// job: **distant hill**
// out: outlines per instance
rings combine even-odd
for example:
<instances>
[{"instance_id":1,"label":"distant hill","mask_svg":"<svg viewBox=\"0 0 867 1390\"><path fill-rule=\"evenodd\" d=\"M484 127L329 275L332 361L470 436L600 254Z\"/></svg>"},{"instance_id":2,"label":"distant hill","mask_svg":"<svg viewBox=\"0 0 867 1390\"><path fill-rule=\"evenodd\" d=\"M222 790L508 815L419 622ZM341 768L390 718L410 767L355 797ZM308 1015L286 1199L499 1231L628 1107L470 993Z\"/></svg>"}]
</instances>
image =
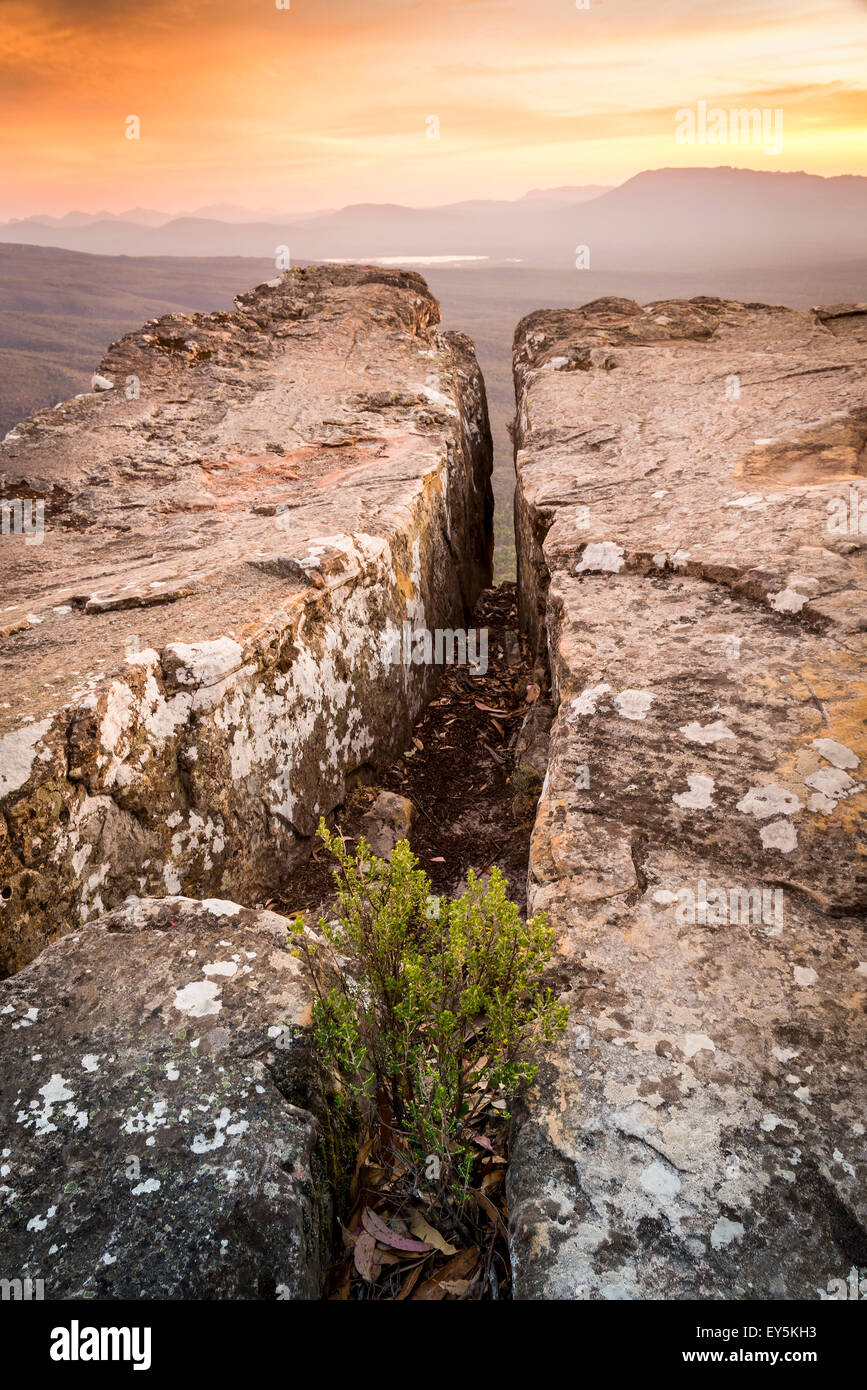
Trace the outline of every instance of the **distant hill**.
<instances>
[{"instance_id":1,"label":"distant hill","mask_svg":"<svg viewBox=\"0 0 867 1390\"><path fill-rule=\"evenodd\" d=\"M90 378L109 344L146 320L173 311L211 310L231 307L234 295L274 275L274 264L233 258L136 260L88 255L33 246L0 245L0 433L36 410L90 388Z\"/></svg>"},{"instance_id":2,"label":"distant hill","mask_svg":"<svg viewBox=\"0 0 867 1390\"><path fill-rule=\"evenodd\" d=\"M525 194L519 201L559 201L571 204L588 201L605 193L611 191L612 185L597 185L571 186L567 185L550 189L534 189Z\"/></svg>"},{"instance_id":3,"label":"distant hill","mask_svg":"<svg viewBox=\"0 0 867 1390\"><path fill-rule=\"evenodd\" d=\"M477 199L421 209L394 204L365 203L311 216L287 215L277 220L237 221L238 209L225 208L227 219L199 216L175 218L159 226L126 220L133 214L81 224L33 219L0 225L0 241L58 246L87 253L138 256L241 256L274 259L278 247L288 246L294 260L402 258L441 256L485 256L491 263L519 262L529 266L575 269L576 246L589 246L591 269L675 271L773 265L788 266L859 257L867 242L867 178L852 176L827 178L801 173L776 173L730 168L690 168L647 171L608 191L582 187L536 190L515 201Z\"/></svg>"},{"instance_id":4,"label":"distant hill","mask_svg":"<svg viewBox=\"0 0 867 1390\"><path fill-rule=\"evenodd\" d=\"M856 258L867 253L867 178L858 176L821 177L802 173L780 173L728 168L707 169L668 169L644 172L583 207L577 218L566 209L554 214L548 227L566 238L577 230L581 241L591 247L591 264L600 269L617 268L641 270L781 266Z\"/></svg>"}]
</instances>

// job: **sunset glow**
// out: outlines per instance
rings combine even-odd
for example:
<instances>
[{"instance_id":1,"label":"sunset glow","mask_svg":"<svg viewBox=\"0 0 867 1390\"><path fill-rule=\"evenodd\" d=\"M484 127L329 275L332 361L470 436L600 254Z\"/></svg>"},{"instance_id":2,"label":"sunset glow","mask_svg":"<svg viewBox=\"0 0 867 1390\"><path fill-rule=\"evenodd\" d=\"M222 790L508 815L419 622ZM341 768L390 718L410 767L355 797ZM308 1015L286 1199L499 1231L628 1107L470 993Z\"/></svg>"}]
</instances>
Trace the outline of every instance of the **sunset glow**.
<instances>
[{"instance_id":1,"label":"sunset glow","mask_svg":"<svg viewBox=\"0 0 867 1390\"><path fill-rule=\"evenodd\" d=\"M734 0L725 7L684 1L603 0L584 10L570 0L374 0L292 0L288 11L267 0L147 0L131 5L117 0L7 0L0 9L0 99L5 130L0 217L149 206L173 213L223 201L296 212L367 200L428 204L470 197L516 197L532 186L619 182L642 169L673 165L722 164L826 174L867 172L867 5L854 0ZM701 101L726 107L782 108L786 127L782 151L677 144L674 111ZM125 120L133 114L141 121L141 139L125 139ZM427 119L439 117L439 139L427 138Z\"/></svg>"}]
</instances>

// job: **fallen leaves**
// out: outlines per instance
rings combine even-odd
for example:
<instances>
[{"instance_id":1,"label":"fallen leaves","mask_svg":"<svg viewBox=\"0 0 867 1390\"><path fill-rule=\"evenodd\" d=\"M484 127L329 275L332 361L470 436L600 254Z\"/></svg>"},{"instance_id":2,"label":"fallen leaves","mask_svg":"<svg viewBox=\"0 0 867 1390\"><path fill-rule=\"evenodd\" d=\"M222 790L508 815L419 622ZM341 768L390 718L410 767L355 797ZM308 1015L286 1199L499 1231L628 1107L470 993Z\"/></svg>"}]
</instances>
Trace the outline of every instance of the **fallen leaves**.
<instances>
[{"instance_id":1,"label":"fallen leaves","mask_svg":"<svg viewBox=\"0 0 867 1390\"><path fill-rule=\"evenodd\" d=\"M456 1254L452 1259L419 1287L412 1296L415 1300L434 1301L450 1297L461 1298L466 1296L479 1261L479 1250L477 1246L472 1246Z\"/></svg>"},{"instance_id":2,"label":"fallen leaves","mask_svg":"<svg viewBox=\"0 0 867 1390\"><path fill-rule=\"evenodd\" d=\"M372 1129L359 1148L349 1191L351 1208L343 1228L344 1255L329 1270L325 1293L332 1300L422 1301L473 1300L507 1297L511 1282L504 1186L507 1163L508 1130L495 1107L495 1100L476 1087L465 1138L473 1141L472 1183L461 1202L453 1193L439 1191L421 1175L393 1128L383 1132L381 1115L372 1116Z\"/></svg>"}]
</instances>

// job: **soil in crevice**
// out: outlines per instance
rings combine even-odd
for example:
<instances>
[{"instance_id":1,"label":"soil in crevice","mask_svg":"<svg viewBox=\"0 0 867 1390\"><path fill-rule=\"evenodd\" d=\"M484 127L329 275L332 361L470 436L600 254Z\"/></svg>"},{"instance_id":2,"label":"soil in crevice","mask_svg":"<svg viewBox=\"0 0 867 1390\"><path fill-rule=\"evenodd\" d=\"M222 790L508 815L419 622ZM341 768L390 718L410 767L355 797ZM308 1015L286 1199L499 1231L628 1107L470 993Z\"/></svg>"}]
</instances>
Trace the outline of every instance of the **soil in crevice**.
<instances>
[{"instance_id":1,"label":"soil in crevice","mask_svg":"<svg viewBox=\"0 0 867 1390\"><path fill-rule=\"evenodd\" d=\"M542 778L516 763L514 745L529 708L544 696L545 671L533 666L527 646L517 630L516 585L509 583L483 592L467 626L488 630L488 666L485 675L474 674L469 666L444 666L440 690L419 717L410 746L386 768L355 787L331 819L351 844L362 834L362 821L382 788L410 799L417 813L409 844L430 879L433 893L453 895L460 890L471 867L478 875L497 864L508 883L510 895L524 913L530 837ZM332 895L332 860L317 844L308 860L292 873L281 892L266 905L285 914L318 908Z\"/></svg>"}]
</instances>

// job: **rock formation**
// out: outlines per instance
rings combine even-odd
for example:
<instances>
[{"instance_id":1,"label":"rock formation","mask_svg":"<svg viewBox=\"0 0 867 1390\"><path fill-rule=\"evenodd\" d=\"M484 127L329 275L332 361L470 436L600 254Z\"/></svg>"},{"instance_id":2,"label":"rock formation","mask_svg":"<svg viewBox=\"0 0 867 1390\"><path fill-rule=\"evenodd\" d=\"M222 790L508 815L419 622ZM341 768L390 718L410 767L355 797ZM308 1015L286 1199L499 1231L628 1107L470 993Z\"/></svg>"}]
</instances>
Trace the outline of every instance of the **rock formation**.
<instances>
[{"instance_id":1,"label":"rock formation","mask_svg":"<svg viewBox=\"0 0 867 1390\"><path fill-rule=\"evenodd\" d=\"M6 1278L45 1279L47 1297L315 1298L329 1255L345 1153L309 1055L309 992L283 917L251 908L303 858L319 816L343 801L349 779L401 750L436 683L436 667L405 660L405 629L458 627L490 574L491 449L483 384L468 340L436 330L437 307L419 276L362 268L295 271L239 300L236 313L155 321L110 350L91 394L17 426L3 447L4 498L44 505L44 530L5 535L0 728L0 967L18 973L0 985L0 1213ZM515 741L523 785L541 788L530 857L528 908L549 913L560 949L551 981L570 1005L570 1027L517 1107L508 1183L517 1297L543 1299L817 1298L867 1259L864 1087L867 874L864 867L867 466L867 304L800 312L707 299L647 305L612 299L526 318L515 335L517 519L521 622L535 645L534 696L552 678ZM383 792L364 825L384 853L412 823L414 805Z\"/></svg>"},{"instance_id":2,"label":"rock formation","mask_svg":"<svg viewBox=\"0 0 867 1390\"><path fill-rule=\"evenodd\" d=\"M469 340L437 329L438 307L420 276L404 272L332 267L297 271L238 299L236 312L156 320L111 348L88 395L36 415L7 435L0 458L5 497L44 508L44 533L2 536L3 587L0 731L0 974L20 968L59 933L91 920L132 894L214 896L253 904L278 884L302 854L320 815L342 800L348 775L405 747L414 718L434 689L436 672L394 657L404 625L429 629L458 627L490 574L491 446L483 385Z\"/></svg>"},{"instance_id":3,"label":"rock formation","mask_svg":"<svg viewBox=\"0 0 867 1390\"><path fill-rule=\"evenodd\" d=\"M572 1005L568 1035L541 1073L518 1119L510 1178L517 1297L529 1298L820 1298L831 1280L867 1263L864 1085L867 879L864 862L866 524L851 521L867 489L867 304L806 312L704 299L648 305L609 298L575 311L539 312L522 321L515 338L518 561L523 624L549 656L556 714L531 852L529 908L548 911L560 939L560 985Z\"/></svg>"},{"instance_id":4,"label":"rock formation","mask_svg":"<svg viewBox=\"0 0 867 1390\"><path fill-rule=\"evenodd\" d=\"M0 987L0 1113L2 1117L0 1203L4 1278L42 1279L46 1298L317 1298L332 1246L332 1220L339 1138L331 1132L309 1063L310 995L298 960L289 949L286 919L222 901L136 900L46 948L38 959Z\"/></svg>"}]
</instances>

